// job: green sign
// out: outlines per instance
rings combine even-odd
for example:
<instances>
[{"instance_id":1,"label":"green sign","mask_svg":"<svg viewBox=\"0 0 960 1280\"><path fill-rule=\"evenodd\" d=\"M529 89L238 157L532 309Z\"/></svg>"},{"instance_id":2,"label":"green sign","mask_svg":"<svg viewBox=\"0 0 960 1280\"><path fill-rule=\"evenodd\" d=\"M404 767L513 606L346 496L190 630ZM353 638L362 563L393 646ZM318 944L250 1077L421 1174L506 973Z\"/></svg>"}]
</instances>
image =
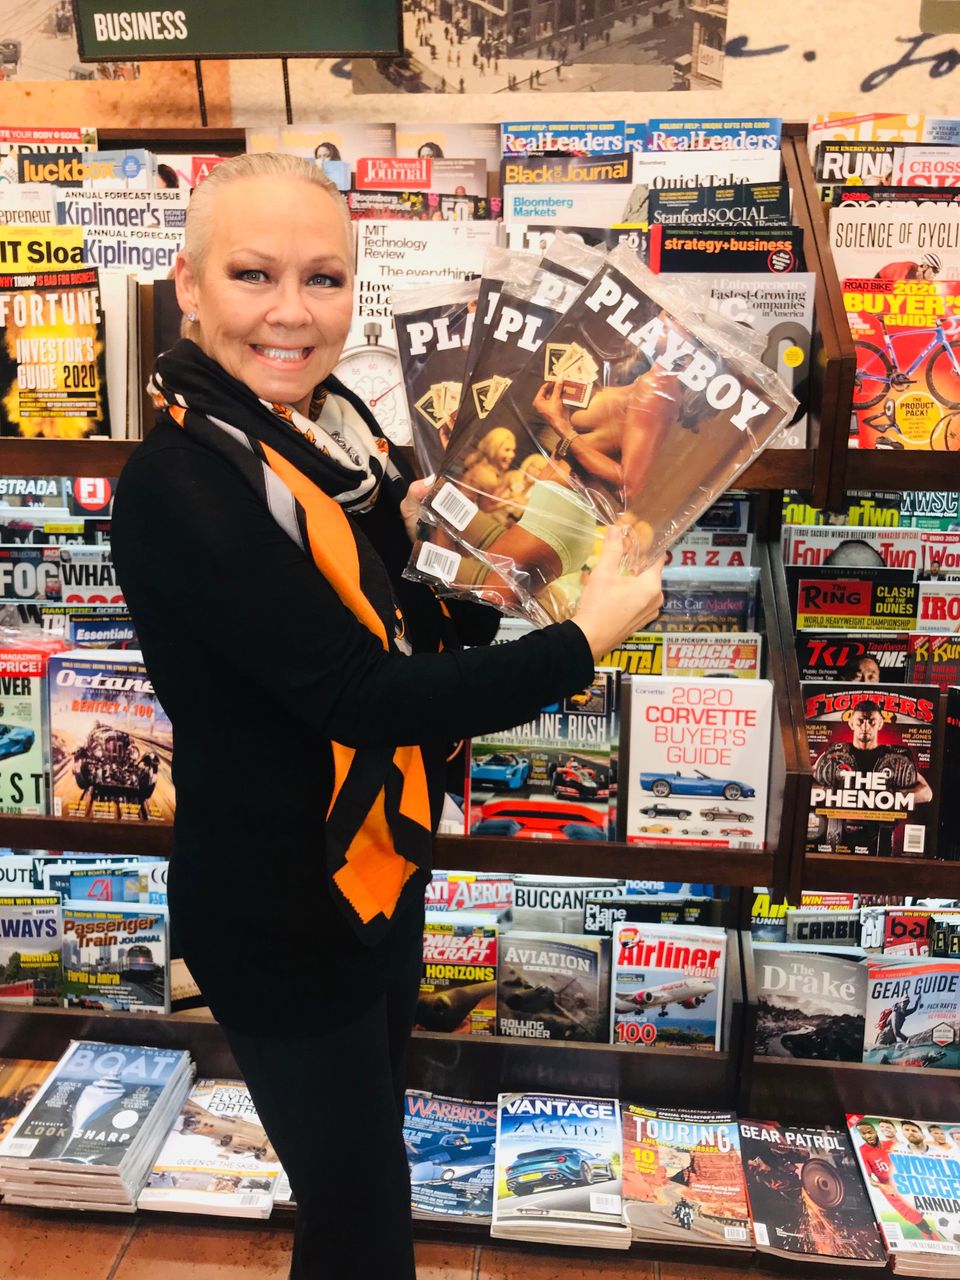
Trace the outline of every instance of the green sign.
<instances>
[{"instance_id":1,"label":"green sign","mask_svg":"<svg viewBox=\"0 0 960 1280\"><path fill-rule=\"evenodd\" d=\"M173 0L174 8L159 8L134 0L74 0L80 60L84 62L315 56L332 57L395 55L402 52L402 28L400 0L363 0L363 4L338 3L334 0L215 0Z\"/></svg>"}]
</instances>

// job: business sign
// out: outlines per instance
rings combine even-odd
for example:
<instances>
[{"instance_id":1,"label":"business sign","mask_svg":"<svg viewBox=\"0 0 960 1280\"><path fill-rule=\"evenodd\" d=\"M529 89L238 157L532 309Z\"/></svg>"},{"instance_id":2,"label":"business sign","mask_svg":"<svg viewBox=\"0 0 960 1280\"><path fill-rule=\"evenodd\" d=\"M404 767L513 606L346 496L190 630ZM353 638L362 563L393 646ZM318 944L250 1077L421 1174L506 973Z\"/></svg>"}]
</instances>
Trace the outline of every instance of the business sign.
<instances>
[{"instance_id":1,"label":"business sign","mask_svg":"<svg viewBox=\"0 0 960 1280\"><path fill-rule=\"evenodd\" d=\"M135 0L74 0L80 62L316 56L333 57L396 55L402 53L401 0L364 0L363 5L339 5L330 0L272 0L267 8L254 0L174 0L175 7L161 9Z\"/></svg>"}]
</instances>

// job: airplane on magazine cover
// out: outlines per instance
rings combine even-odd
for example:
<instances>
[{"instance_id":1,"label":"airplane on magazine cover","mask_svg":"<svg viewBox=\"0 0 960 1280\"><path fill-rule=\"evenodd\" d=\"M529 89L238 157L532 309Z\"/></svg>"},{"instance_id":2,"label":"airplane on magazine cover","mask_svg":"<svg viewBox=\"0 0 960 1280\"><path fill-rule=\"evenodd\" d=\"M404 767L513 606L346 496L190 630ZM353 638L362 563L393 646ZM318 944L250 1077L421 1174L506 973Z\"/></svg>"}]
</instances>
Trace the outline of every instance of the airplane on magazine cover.
<instances>
[{"instance_id":1,"label":"airplane on magazine cover","mask_svg":"<svg viewBox=\"0 0 960 1280\"><path fill-rule=\"evenodd\" d=\"M619 991L615 993L616 1013L635 1013L641 1009L658 1008L658 1017L666 1017L668 1013L668 1006L675 1003L686 1009L694 1009L704 1004L715 989L716 984L705 980L684 979L632 992L628 995Z\"/></svg>"}]
</instances>

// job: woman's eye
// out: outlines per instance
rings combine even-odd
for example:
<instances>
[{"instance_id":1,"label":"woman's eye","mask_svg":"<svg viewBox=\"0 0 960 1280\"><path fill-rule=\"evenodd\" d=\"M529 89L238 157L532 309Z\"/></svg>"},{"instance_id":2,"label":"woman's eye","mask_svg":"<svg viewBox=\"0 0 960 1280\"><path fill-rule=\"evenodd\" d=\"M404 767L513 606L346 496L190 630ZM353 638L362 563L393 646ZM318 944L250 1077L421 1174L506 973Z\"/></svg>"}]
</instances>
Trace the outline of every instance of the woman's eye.
<instances>
[{"instance_id":1,"label":"woman's eye","mask_svg":"<svg viewBox=\"0 0 960 1280\"><path fill-rule=\"evenodd\" d=\"M342 287L344 282L342 278L323 273L317 273L309 278L308 283L312 286L318 286L324 288L333 288Z\"/></svg>"},{"instance_id":2,"label":"woman's eye","mask_svg":"<svg viewBox=\"0 0 960 1280\"><path fill-rule=\"evenodd\" d=\"M257 283L265 281L267 277L265 271L258 269L242 269L235 272L235 278L242 281Z\"/></svg>"}]
</instances>

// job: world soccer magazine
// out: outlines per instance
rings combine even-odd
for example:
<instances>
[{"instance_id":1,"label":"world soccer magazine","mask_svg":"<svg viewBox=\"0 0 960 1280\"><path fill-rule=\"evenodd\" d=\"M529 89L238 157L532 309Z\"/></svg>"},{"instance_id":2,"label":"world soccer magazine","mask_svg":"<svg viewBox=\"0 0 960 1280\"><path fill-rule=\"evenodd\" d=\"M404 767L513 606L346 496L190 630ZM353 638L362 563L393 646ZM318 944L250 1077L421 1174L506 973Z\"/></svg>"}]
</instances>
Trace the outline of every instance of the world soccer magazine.
<instances>
[{"instance_id":1,"label":"world soccer magazine","mask_svg":"<svg viewBox=\"0 0 960 1280\"><path fill-rule=\"evenodd\" d=\"M923 1276L960 1274L960 1125L870 1114L847 1114L847 1121L853 1146L896 1273Z\"/></svg>"}]
</instances>

